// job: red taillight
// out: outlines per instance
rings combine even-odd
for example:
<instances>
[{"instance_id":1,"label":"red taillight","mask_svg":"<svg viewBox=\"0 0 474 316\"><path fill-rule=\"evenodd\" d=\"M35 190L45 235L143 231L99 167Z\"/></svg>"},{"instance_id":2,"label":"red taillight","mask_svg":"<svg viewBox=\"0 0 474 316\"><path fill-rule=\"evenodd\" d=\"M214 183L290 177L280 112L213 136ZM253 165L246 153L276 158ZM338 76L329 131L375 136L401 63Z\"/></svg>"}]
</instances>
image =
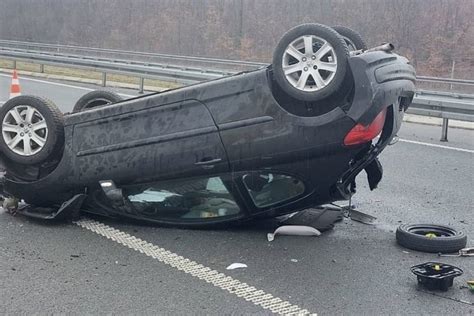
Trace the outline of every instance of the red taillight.
<instances>
[{"instance_id":1,"label":"red taillight","mask_svg":"<svg viewBox=\"0 0 474 316\"><path fill-rule=\"evenodd\" d=\"M367 126L361 125L363 124L358 124L352 128L346 136L344 140L344 145L348 146L366 143L370 141L376 137L382 130L385 121L386 113L386 108L384 108L371 123Z\"/></svg>"}]
</instances>

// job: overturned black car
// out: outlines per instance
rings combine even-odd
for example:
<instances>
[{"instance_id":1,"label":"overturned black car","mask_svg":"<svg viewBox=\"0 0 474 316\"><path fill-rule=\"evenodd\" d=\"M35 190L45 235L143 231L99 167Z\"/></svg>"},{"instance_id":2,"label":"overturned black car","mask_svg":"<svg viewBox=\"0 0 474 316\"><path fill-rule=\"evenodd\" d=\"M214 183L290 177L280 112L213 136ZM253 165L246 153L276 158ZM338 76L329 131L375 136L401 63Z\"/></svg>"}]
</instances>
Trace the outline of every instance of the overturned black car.
<instances>
[{"instance_id":1,"label":"overturned black car","mask_svg":"<svg viewBox=\"0 0 474 316\"><path fill-rule=\"evenodd\" d=\"M7 101L0 110L1 127L0 156L6 171L3 180L3 196L24 200L29 205L20 209L23 214L44 218L54 218L78 210L109 216L123 216L165 224L192 226L214 224L260 217L276 216L339 200L348 199L354 193L356 176L363 170L367 171L370 188L375 188L382 177L382 169L377 157L398 132L404 114L414 95L415 71L406 59L394 53L390 44L367 50L359 37L343 28L332 28L317 24L305 24L293 28L284 35L275 50L272 64L264 68L194 85L126 100L83 100L75 113L63 115L54 104L44 99L31 96L20 96Z\"/></svg>"}]
</instances>

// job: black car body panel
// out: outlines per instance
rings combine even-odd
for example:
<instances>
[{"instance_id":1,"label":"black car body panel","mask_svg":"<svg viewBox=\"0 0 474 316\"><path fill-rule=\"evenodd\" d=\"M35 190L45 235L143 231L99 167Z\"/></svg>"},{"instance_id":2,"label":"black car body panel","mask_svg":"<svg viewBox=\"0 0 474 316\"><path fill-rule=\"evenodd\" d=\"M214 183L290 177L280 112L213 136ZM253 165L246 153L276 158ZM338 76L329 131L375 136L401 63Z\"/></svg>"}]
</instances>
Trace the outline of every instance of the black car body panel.
<instances>
[{"instance_id":1,"label":"black car body panel","mask_svg":"<svg viewBox=\"0 0 474 316\"><path fill-rule=\"evenodd\" d=\"M209 223L263 215L277 215L346 198L351 195L349 187L358 173L372 163L399 130L403 115L414 94L415 72L406 59L395 54L381 51L375 51L349 57L352 81L349 89L334 97L334 102L307 104L308 108L323 104L324 110L313 116L304 116L293 113L277 101L278 88L273 81L271 66L253 71L168 91L130 99L111 105L65 116L65 145L62 157L53 171L35 181L25 182L7 174L3 190L34 205L59 205L79 194L89 194L85 208L90 211L110 215L122 215L149 220L153 219L131 210L126 211L102 204L91 192L100 192L99 180L112 180L119 188L150 182L162 182L206 176L225 175L238 192L235 196L244 213L223 219L209 219ZM262 170L294 175L305 183L305 191L296 198L264 208L256 208L243 193L241 174ZM387 111L384 129L378 144L367 143L351 146L343 145L344 137L356 124L369 125L385 107Z\"/></svg>"}]
</instances>

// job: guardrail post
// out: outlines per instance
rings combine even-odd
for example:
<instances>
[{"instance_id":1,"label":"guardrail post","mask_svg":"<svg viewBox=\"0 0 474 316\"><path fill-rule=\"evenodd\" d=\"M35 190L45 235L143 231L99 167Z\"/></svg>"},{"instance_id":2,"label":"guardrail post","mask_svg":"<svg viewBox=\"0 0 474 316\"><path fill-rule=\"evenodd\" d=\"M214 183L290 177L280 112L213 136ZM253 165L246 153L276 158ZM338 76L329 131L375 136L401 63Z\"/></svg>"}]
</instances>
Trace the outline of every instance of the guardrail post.
<instances>
[{"instance_id":1,"label":"guardrail post","mask_svg":"<svg viewBox=\"0 0 474 316\"><path fill-rule=\"evenodd\" d=\"M106 87L107 76L106 72L103 72L102 75L102 86L105 87Z\"/></svg>"},{"instance_id":2,"label":"guardrail post","mask_svg":"<svg viewBox=\"0 0 474 316\"><path fill-rule=\"evenodd\" d=\"M44 73L44 64L40 64L40 73Z\"/></svg>"},{"instance_id":3,"label":"guardrail post","mask_svg":"<svg viewBox=\"0 0 474 316\"><path fill-rule=\"evenodd\" d=\"M446 142L449 140L447 139L448 133L448 126L449 120L447 118L443 118L442 129L442 133L440 141Z\"/></svg>"},{"instance_id":4,"label":"guardrail post","mask_svg":"<svg viewBox=\"0 0 474 316\"><path fill-rule=\"evenodd\" d=\"M142 78L144 77L140 78L139 87L139 93L142 94L144 93L144 78Z\"/></svg>"}]
</instances>

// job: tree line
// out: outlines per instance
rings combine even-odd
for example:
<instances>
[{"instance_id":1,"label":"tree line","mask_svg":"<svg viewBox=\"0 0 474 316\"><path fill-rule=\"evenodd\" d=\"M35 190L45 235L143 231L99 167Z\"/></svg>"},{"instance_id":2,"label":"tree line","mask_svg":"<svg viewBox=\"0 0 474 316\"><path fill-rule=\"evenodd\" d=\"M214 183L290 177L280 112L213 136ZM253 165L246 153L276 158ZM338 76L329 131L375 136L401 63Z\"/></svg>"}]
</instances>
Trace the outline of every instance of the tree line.
<instances>
[{"instance_id":1,"label":"tree line","mask_svg":"<svg viewBox=\"0 0 474 316\"><path fill-rule=\"evenodd\" d=\"M274 47L283 33L293 26L309 22L347 26L359 31L371 47L387 41L394 43L398 51L408 57L417 69L418 74L445 77L449 77L454 65L454 77L471 79L474 68L474 0L468 0L163 0L1 0L0 5L0 38L24 41L30 41L186 55L262 61L270 61Z\"/></svg>"}]
</instances>

